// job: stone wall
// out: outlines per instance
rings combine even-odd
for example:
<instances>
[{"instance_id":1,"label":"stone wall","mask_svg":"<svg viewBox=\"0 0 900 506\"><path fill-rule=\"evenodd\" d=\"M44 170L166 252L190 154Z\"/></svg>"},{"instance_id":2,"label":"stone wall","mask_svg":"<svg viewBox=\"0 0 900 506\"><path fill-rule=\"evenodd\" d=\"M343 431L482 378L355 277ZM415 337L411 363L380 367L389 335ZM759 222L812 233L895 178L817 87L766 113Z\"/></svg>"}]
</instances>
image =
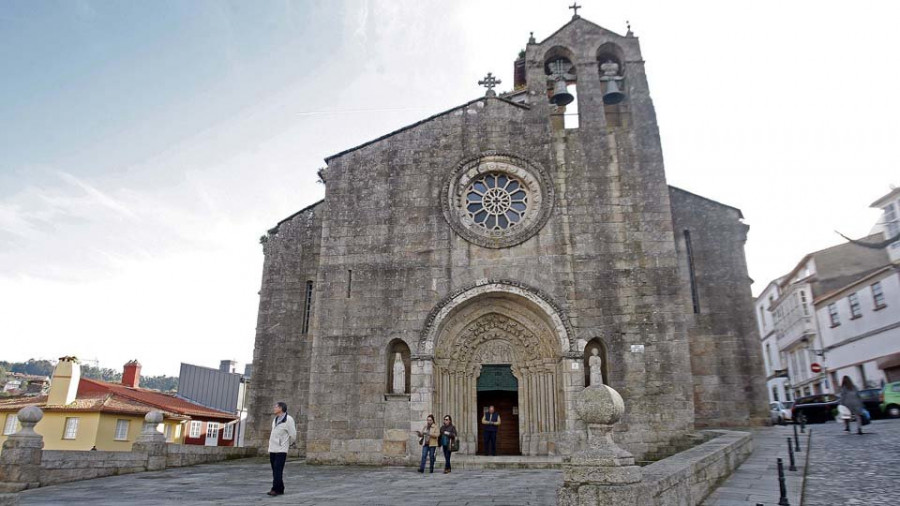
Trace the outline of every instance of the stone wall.
<instances>
[{"instance_id":1,"label":"stone wall","mask_svg":"<svg viewBox=\"0 0 900 506\"><path fill-rule=\"evenodd\" d=\"M312 281L316 291L323 204L319 203L302 210L284 220L269 232L263 245L265 254L253 364L253 377L249 387L248 402L249 410L245 446L255 446L265 453L273 417L272 408L276 402L282 401L288 403L288 411L298 424L298 438L297 445L300 455L305 455L310 372L309 368L312 342L312 319L308 333L303 333L306 302L307 282ZM311 304L313 317L317 302L314 294Z\"/></svg>"},{"instance_id":2,"label":"stone wall","mask_svg":"<svg viewBox=\"0 0 900 506\"><path fill-rule=\"evenodd\" d=\"M580 486L569 482L559 490L558 499L559 506L599 506L611 504L641 506L698 506L717 487L753 452L752 437L749 432L711 431L716 437L705 443L642 468L643 479L636 483L617 485L606 485L587 483Z\"/></svg>"},{"instance_id":3,"label":"stone wall","mask_svg":"<svg viewBox=\"0 0 900 506\"><path fill-rule=\"evenodd\" d=\"M685 304L690 326L688 330L693 377L695 422L698 427L741 427L764 424L769 417L761 349L753 312L753 302L744 250L748 229L739 210L676 188L671 188L671 201L676 243L684 286L691 288L689 259L693 264L698 314L688 294ZM692 258L688 258L685 230L689 233Z\"/></svg>"},{"instance_id":4,"label":"stone wall","mask_svg":"<svg viewBox=\"0 0 900 506\"><path fill-rule=\"evenodd\" d=\"M258 449L251 447L211 447L188 445L179 445L167 444L166 467L184 467L202 464L212 463L256 456Z\"/></svg>"},{"instance_id":5,"label":"stone wall","mask_svg":"<svg viewBox=\"0 0 900 506\"><path fill-rule=\"evenodd\" d=\"M40 482L41 486L45 486L68 482L147 471L148 454L144 452L94 451L86 451L46 450L42 452Z\"/></svg>"}]
</instances>

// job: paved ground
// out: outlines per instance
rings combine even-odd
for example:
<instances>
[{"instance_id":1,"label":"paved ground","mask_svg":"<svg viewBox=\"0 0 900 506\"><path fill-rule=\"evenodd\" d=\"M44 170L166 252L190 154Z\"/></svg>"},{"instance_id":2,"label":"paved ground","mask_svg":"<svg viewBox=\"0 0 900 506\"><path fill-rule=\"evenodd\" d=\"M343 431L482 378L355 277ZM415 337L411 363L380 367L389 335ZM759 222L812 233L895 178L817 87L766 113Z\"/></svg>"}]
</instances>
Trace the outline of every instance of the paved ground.
<instances>
[{"instance_id":1,"label":"paved ground","mask_svg":"<svg viewBox=\"0 0 900 506\"><path fill-rule=\"evenodd\" d=\"M810 467L807 477L804 506L845 505L900 505L900 420L876 420L864 429L865 435L842 432L842 426L835 423L820 424L814 427Z\"/></svg>"},{"instance_id":2,"label":"paved ground","mask_svg":"<svg viewBox=\"0 0 900 506\"><path fill-rule=\"evenodd\" d=\"M783 459L786 482L787 498L791 506L800 506L803 477L803 466L806 460L807 442L807 435L798 432L801 444L801 453L795 453L796 471L790 471L787 438L793 438L793 426L781 427L775 427L753 430L754 453L738 468L738 470L705 500L704 506L734 506L777 505L780 497L780 491L777 472L777 458Z\"/></svg>"},{"instance_id":3,"label":"paved ground","mask_svg":"<svg viewBox=\"0 0 900 506\"><path fill-rule=\"evenodd\" d=\"M426 504L430 506L465 505L555 505L556 490L562 483L561 470L503 470L455 471L447 476L441 473L421 475L412 468L372 468L307 466L299 462L288 462L285 471L286 495L274 498L265 495L271 485L271 473L267 460L252 460L111 477L59 485L23 492L20 497L22 505L105 505L110 504L134 506L174 504L273 504L349 506L354 505L399 505Z\"/></svg>"},{"instance_id":4,"label":"paved ground","mask_svg":"<svg viewBox=\"0 0 900 506\"><path fill-rule=\"evenodd\" d=\"M22 505L86 505L127 504L131 506L176 504L284 504L307 505L328 504L337 506L426 504L430 506L461 505L554 505L556 491L562 480L561 470L458 470L451 474L420 475L410 468L375 468L307 466L300 462L289 462L285 470L287 495L276 498L266 497L271 478L268 462L261 458L227 463L113 477L48 487L21 493ZM797 455L798 472L788 471L787 437L793 435L792 426L754 430L754 453L704 504L708 506L776 506L779 496L775 459L781 456L785 463L790 506L863 505L900 504L900 420L873 421L866 435L846 434L834 423L812 425L812 443L803 504L800 499L807 450L805 437L801 439L802 452Z\"/></svg>"}]
</instances>

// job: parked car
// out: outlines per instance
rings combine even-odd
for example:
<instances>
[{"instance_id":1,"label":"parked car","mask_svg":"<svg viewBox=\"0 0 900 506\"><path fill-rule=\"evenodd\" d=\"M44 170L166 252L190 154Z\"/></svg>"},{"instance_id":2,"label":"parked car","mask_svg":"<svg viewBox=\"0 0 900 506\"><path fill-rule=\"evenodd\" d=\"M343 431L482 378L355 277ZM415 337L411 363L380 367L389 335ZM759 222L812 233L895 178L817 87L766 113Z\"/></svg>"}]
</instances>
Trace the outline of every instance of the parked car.
<instances>
[{"instance_id":1,"label":"parked car","mask_svg":"<svg viewBox=\"0 0 900 506\"><path fill-rule=\"evenodd\" d=\"M859 390L859 394L864 404L865 409L868 411L872 419L876 419L884 417L880 405L882 388L873 388L871 389L867 389Z\"/></svg>"},{"instance_id":2,"label":"parked car","mask_svg":"<svg viewBox=\"0 0 900 506\"><path fill-rule=\"evenodd\" d=\"M838 397L833 394L819 394L797 398L792 408L792 418L795 423L798 423L798 417L803 416L805 419L805 423L821 423L834 419L833 412L837 407L839 403Z\"/></svg>"},{"instance_id":3,"label":"parked car","mask_svg":"<svg viewBox=\"0 0 900 506\"><path fill-rule=\"evenodd\" d=\"M900 382L894 382L885 384L880 393L880 403L881 413L886 416L892 418L900 418Z\"/></svg>"},{"instance_id":4,"label":"parked car","mask_svg":"<svg viewBox=\"0 0 900 506\"><path fill-rule=\"evenodd\" d=\"M770 416L773 424L783 425L787 422L792 420L792 414L791 409L794 403L791 401L776 401L770 403Z\"/></svg>"}]
</instances>

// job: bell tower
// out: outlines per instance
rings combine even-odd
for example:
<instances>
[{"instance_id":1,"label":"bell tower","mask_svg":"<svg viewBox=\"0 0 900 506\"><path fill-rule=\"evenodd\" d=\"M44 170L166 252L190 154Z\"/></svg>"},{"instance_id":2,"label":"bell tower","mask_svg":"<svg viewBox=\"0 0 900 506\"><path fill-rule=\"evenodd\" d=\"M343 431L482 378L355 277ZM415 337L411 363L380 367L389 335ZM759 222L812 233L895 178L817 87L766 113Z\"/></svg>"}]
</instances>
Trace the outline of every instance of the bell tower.
<instances>
[{"instance_id":1,"label":"bell tower","mask_svg":"<svg viewBox=\"0 0 900 506\"><path fill-rule=\"evenodd\" d=\"M525 95L532 121L545 127L558 191L557 213L564 218L562 228L572 268L570 300L588 299L594 307L580 309L577 325L584 341L600 340L608 350L609 384L629 400L625 421L630 429L620 437L631 451L650 456L694 428L694 394L687 318L684 313L689 300L681 279L673 229L672 213L658 128L638 38L630 30L623 36L576 15L566 24L541 42L531 38L525 49ZM659 406L667 406L661 423Z\"/></svg>"}]
</instances>

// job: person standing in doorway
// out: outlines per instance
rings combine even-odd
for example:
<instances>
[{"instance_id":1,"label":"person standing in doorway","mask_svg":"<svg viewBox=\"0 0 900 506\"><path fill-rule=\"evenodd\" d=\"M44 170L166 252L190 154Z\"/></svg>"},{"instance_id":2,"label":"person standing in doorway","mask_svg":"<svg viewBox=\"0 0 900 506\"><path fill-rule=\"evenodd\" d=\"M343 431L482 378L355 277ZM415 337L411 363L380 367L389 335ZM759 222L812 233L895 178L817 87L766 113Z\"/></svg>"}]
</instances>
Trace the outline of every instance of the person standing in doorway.
<instances>
[{"instance_id":1,"label":"person standing in doorway","mask_svg":"<svg viewBox=\"0 0 900 506\"><path fill-rule=\"evenodd\" d=\"M288 451L290 446L296 439L297 434L294 419L287 414L287 405L283 402L277 402L273 408L274 418L272 424L272 430L270 435L268 449L273 476L272 488L267 494L271 496L284 495L283 471L286 461Z\"/></svg>"},{"instance_id":2,"label":"person standing in doorway","mask_svg":"<svg viewBox=\"0 0 900 506\"><path fill-rule=\"evenodd\" d=\"M498 429L501 423L499 413L496 413L493 405L490 405L481 422L484 427L484 446L485 454L488 455L496 456L496 445Z\"/></svg>"}]
</instances>

